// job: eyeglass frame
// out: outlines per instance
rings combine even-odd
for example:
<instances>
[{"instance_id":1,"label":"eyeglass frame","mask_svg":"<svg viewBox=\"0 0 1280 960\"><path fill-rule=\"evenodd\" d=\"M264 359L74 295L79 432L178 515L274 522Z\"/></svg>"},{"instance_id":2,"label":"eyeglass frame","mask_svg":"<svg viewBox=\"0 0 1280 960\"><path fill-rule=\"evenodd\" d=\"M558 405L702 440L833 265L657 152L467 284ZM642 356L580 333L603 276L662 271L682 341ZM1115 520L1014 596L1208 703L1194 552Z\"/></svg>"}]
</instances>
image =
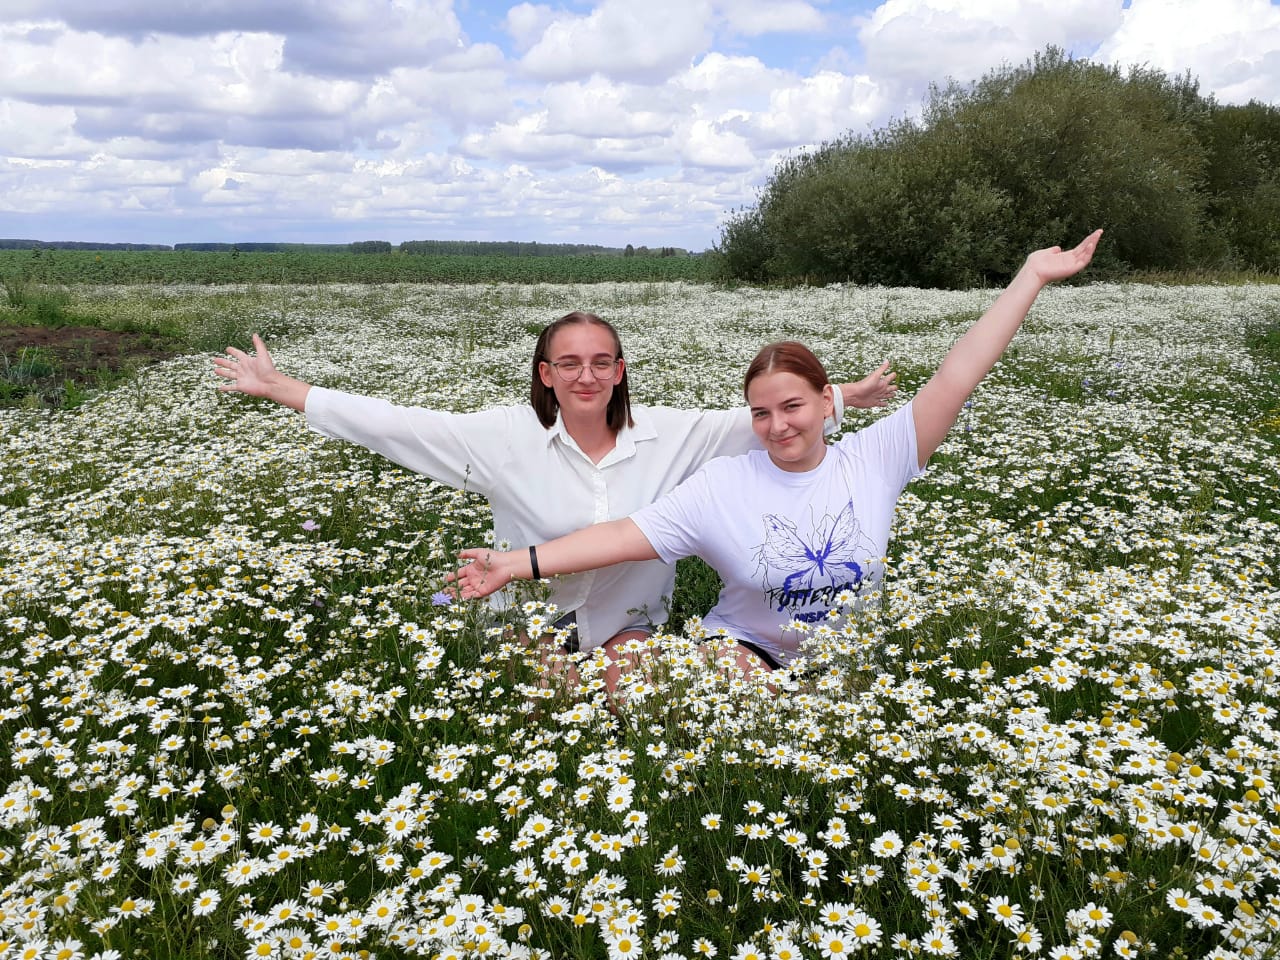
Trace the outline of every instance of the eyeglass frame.
<instances>
[{"instance_id":1,"label":"eyeglass frame","mask_svg":"<svg viewBox=\"0 0 1280 960\"><path fill-rule=\"evenodd\" d=\"M568 359L560 361L545 360L541 361L553 369L563 382L572 383L580 380L583 369L590 370L593 379L597 381L606 380L612 377L617 373L619 364L623 362L623 358L616 357L606 361L598 358L586 363L576 359ZM576 366L580 368L574 376L568 376L560 370L560 366ZM608 372L600 374L595 371L595 364L605 362L611 364Z\"/></svg>"}]
</instances>

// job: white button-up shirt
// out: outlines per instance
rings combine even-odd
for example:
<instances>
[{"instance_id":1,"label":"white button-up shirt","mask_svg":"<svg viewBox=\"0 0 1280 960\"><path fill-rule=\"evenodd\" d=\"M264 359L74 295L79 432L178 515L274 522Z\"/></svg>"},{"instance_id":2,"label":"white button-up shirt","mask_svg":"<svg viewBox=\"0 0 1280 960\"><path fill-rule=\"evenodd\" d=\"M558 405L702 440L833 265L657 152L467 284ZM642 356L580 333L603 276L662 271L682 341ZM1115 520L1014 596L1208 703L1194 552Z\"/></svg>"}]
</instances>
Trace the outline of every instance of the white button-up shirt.
<instances>
[{"instance_id":1,"label":"white button-up shirt","mask_svg":"<svg viewBox=\"0 0 1280 960\"><path fill-rule=\"evenodd\" d=\"M595 464L583 453L559 420L549 429L542 426L531 406L511 406L461 414L398 406L382 400L312 386L304 407L309 425L324 436L353 441L440 482L484 495L492 507L495 537L517 549L539 544L594 523L626 517L669 491L713 457L738 455L758 446L746 407L724 411L696 411L632 405L635 426L619 430L614 449ZM557 577L552 583L552 599L561 612L576 611L581 650L594 648L625 629L664 622L674 583L674 566L656 560L624 563L584 573Z\"/></svg>"}]
</instances>

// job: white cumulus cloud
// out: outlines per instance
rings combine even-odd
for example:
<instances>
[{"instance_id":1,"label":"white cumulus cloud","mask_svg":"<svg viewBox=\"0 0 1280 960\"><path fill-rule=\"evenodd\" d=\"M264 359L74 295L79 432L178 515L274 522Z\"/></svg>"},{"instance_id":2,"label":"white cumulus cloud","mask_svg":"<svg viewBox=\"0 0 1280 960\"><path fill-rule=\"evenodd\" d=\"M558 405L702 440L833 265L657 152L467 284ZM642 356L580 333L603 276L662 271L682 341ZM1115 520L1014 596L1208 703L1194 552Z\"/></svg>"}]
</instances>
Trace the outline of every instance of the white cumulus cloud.
<instances>
[{"instance_id":1,"label":"white cumulus cloud","mask_svg":"<svg viewBox=\"0 0 1280 960\"><path fill-rule=\"evenodd\" d=\"M697 54L705 49L711 35L712 8L707 0L648 0L642 4L628 0L605 0L586 16L559 15L542 25L540 35L520 61L523 68L535 77L553 80L582 79L596 73L612 78L656 83L687 67Z\"/></svg>"},{"instance_id":2,"label":"white cumulus cloud","mask_svg":"<svg viewBox=\"0 0 1280 960\"><path fill-rule=\"evenodd\" d=\"M1133 0L1117 30L1098 48L1097 59L1126 66L1142 64L1176 75L1189 71L1200 80L1202 92L1213 92L1220 103L1239 103L1254 99L1274 103L1280 90L1280 6L1263 0Z\"/></svg>"}]
</instances>

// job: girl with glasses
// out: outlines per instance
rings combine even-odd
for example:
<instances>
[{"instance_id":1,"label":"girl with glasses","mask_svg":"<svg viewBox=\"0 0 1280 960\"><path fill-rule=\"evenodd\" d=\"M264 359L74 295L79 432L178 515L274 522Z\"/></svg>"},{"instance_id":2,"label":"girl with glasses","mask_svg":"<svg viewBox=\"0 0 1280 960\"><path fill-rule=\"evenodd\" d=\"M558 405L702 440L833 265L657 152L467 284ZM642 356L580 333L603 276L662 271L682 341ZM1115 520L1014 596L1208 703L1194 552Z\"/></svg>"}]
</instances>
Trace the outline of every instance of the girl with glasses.
<instances>
[{"instance_id":1,"label":"girl with glasses","mask_svg":"<svg viewBox=\"0 0 1280 960\"><path fill-rule=\"evenodd\" d=\"M733 656L741 669L775 669L796 657L802 632L792 625L821 621L833 606L855 604L878 586L896 500L907 483L921 473L955 421L966 400L1005 350L1041 289L1050 282L1072 276L1088 265L1102 233L1097 230L1069 252L1056 247L1032 252L1007 289L951 349L931 379L908 404L871 425L828 446L822 424L833 411L836 394L821 364L805 346L790 340L763 348L745 373L744 391L759 449L712 462L664 497L626 517L595 525L522 551L464 550L459 557L472 561L449 577L463 597L484 597L515 579L580 572L611 565L698 555L716 569L725 584L717 604L702 622L711 633L725 633L739 643Z\"/></svg>"}]
</instances>

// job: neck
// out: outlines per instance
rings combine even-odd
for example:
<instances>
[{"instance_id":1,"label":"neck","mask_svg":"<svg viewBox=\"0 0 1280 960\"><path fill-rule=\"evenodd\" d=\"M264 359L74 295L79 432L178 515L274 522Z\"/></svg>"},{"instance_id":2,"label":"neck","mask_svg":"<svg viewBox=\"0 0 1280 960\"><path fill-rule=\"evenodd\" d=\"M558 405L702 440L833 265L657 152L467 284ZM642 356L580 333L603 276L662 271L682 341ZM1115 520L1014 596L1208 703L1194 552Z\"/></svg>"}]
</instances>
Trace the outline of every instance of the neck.
<instances>
[{"instance_id":1,"label":"neck","mask_svg":"<svg viewBox=\"0 0 1280 960\"><path fill-rule=\"evenodd\" d=\"M560 413L564 428L581 450L596 461L614 447L617 435L609 427L604 417L580 417L574 418L566 416L562 407Z\"/></svg>"}]
</instances>

